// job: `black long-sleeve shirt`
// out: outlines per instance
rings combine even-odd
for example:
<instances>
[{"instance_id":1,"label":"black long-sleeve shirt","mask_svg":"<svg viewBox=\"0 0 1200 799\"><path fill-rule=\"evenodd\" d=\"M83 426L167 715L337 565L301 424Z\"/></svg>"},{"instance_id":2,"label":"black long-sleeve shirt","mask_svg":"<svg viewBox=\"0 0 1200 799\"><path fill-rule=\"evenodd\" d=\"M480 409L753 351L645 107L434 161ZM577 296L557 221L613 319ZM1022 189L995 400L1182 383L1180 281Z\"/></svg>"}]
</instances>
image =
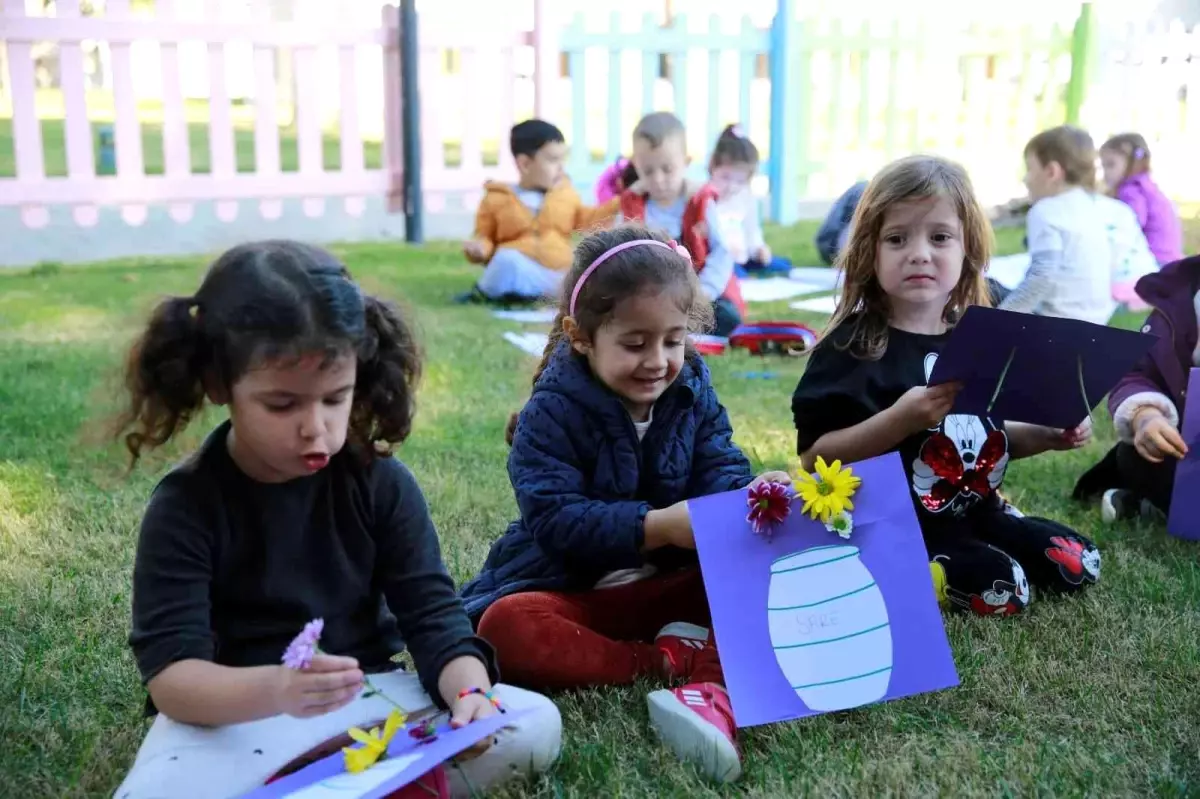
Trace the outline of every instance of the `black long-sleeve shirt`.
<instances>
[{"instance_id":1,"label":"black long-sleeve shirt","mask_svg":"<svg viewBox=\"0 0 1200 799\"><path fill-rule=\"evenodd\" d=\"M133 577L133 622L130 642L144 683L176 661L195 658L234 667L278 664L289 642L312 618L324 618L323 652L355 657L366 672L393 669L390 658L408 646L425 690L441 706L436 682L444 665L463 654L478 657L498 680L492 647L475 635L443 562L436 532L422 493L409 469L393 458L379 458L366 465L345 449L317 474L275 485L253 481L236 466L225 447L229 424L217 428L194 455L163 478L154 491L142 523Z\"/></svg>"}]
</instances>

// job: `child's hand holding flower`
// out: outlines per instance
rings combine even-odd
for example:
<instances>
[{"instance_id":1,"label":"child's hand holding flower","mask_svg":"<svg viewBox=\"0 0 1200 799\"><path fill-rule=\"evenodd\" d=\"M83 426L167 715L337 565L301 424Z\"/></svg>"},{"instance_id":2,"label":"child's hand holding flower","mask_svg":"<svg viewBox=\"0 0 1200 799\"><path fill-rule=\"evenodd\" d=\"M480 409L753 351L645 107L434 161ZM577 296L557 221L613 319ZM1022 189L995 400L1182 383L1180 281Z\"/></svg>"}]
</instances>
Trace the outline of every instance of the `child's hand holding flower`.
<instances>
[{"instance_id":1,"label":"child's hand holding flower","mask_svg":"<svg viewBox=\"0 0 1200 799\"><path fill-rule=\"evenodd\" d=\"M307 663L297 667L276 667L282 672L275 704L279 713L299 718L314 717L337 710L353 701L363 689L364 677L355 658L330 655L318 652L310 656Z\"/></svg>"},{"instance_id":2,"label":"child's hand holding flower","mask_svg":"<svg viewBox=\"0 0 1200 799\"><path fill-rule=\"evenodd\" d=\"M763 473L754 479L748 488L754 488L763 483L776 483L786 485L791 485L793 481L791 475L784 471L769 471Z\"/></svg>"}]
</instances>

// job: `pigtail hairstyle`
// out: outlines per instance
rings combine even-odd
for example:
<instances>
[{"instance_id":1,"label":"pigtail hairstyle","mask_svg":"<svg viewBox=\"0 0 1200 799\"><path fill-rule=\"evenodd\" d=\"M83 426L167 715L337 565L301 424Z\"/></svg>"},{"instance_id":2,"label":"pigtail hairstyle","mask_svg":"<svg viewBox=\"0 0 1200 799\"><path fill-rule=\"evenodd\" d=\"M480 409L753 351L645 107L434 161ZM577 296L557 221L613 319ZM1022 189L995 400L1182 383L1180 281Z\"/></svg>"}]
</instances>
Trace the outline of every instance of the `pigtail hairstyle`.
<instances>
[{"instance_id":1,"label":"pigtail hairstyle","mask_svg":"<svg viewBox=\"0 0 1200 799\"><path fill-rule=\"evenodd\" d=\"M143 448L160 446L185 427L202 407L204 402L202 337L200 329L202 311L193 297L172 297L162 301L154 310L146 328L133 345L126 359L124 385L129 394L129 405L117 420L117 433L126 431L123 440L133 462L137 461Z\"/></svg>"},{"instance_id":2,"label":"pigtail hairstyle","mask_svg":"<svg viewBox=\"0 0 1200 799\"><path fill-rule=\"evenodd\" d=\"M390 451L391 445L401 443L409 436L415 411L415 390L422 372L422 352L412 332L395 306L372 296L364 296L365 334L358 351L358 372L347 437L363 450Z\"/></svg>"},{"instance_id":3,"label":"pigtail hairstyle","mask_svg":"<svg viewBox=\"0 0 1200 799\"><path fill-rule=\"evenodd\" d=\"M689 331L698 333L711 329L713 322L712 306L705 297L691 262L672 249L652 246L630 248L614 254L589 276L577 295L574 318L581 333L590 338L610 319L619 303L648 289L669 292L680 310L687 314ZM567 337L563 322L571 313L570 302L576 285L589 267L614 247L636 241L654 240L666 244L673 243L664 235L634 223L592 233L578 244L572 268L564 278L557 311L541 361L534 373L532 382L535 387L558 347ZM511 414L505 432L506 440L511 446L520 414ZM689 356L695 353L689 338L685 346Z\"/></svg>"},{"instance_id":4,"label":"pigtail hairstyle","mask_svg":"<svg viewBox=\"0 0 1200 799\"><path fill-rule=\"evenodd\" d=\"M129 393L129 406L116 422L116 435L123 436L134 466L145 449L161 446L186 427L210 397L219 402L229 402L234 385L253 365L317 355L326 364L347 354L355 357L358 366L346 440L365 458L381 455L409 436L414 409L414 390L421 371L420 352L412 333L395 306L362 294L343 264L324 249L292 241L274 240L241 245L226 252L212 264L194 298L171 298L160 304L127 358L125 383Z\"/></svg>"},{"instance_id":5,"label":"pigtail hairstyle","mask_svg":"<svg viewBox=\"0 0 1200 799\"><path fill-rule=\"evenodd\" d=\"M876 271L879 241L888 210L898 203L945 197L954 207L962 227L964 258L960 278L948 299L942 318L952 325L970 305L990 305L984 274L991 257L993 231L965 170L958 164L936 156L912 156L895 161L883 168L867 186L855 211L849 240L835 267L844 271L843 286L837 307L821 339L822 343L829 341L829 334L851 318L855 319L846 347L855 357L877 361L886 351L891 310L890 301L879 282Z\"/></svg>"}]
</instances>

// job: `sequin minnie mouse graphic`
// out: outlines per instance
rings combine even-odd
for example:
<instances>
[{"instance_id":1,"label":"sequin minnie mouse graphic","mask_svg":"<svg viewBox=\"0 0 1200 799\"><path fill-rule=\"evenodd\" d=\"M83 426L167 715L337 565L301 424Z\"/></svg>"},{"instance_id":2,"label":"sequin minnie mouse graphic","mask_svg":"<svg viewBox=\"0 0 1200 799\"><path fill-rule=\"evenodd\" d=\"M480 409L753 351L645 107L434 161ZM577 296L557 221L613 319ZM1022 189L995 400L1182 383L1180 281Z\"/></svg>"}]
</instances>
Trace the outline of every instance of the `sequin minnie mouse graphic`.
<instances>
[{"instance_id":1,"label":"sequin minnie mouse graphic","mask_svg":"<svg viewBox=\"0 0 1200 799\"><path fill-rule=\"evenodd\" d=\"M973 415L948 415L937 428L931 429L929 436L922 445L912 466L913 490L924 508L931 513L959 516L980 501L992 495L1001 485L1009 459L1007 435L989 421ZM936 352L925 356L924 367L927 382L938 357Z\"/></svg>"}]
</instances>

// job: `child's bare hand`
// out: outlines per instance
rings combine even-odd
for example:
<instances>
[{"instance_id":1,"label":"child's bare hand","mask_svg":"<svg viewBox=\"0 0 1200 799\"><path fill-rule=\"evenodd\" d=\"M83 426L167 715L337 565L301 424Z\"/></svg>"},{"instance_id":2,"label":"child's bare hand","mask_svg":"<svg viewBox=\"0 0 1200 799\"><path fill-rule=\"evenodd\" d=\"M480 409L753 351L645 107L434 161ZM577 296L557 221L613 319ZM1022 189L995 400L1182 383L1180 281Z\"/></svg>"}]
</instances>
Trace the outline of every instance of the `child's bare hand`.
<instances>
[{"instance_id":1,"label":"child's bare hand","mask_svg":"<svg viewBox=\"0 0 1200 799\"><path fill-rule=\"evenodd\" d=\"M1054 435L1052 448L1058 450L1068 450L1082 448L1091 442L1093 435L1093 429L1091 419L1089 418L1073 429L1059 431Z\"/></svg>"},{"instance_id":2,"label":"child's bare hand","mask_svg":"<svg viewBox=\"0 0 1200 799\"><path fill-rule=\"evenodd\" d=\"M786 485L791 485L793 481L791 475L784 471L768 471L756 477L748 488L753 488L764 483L776 483Z\"/></svg>"},{"instance_id":3,"label":"child's bare hand","mask_svg":"<svg viewBox=\"0 0 1200 799\"><path fill-rule=\"evenodd\" d=\"M765 244L757 248L753 254L755 259L760 263L767 264L771 261L773 255L772 252L768 246Z\"/></svg>"},{"instance_id":4,"label":"child's bare hand","mask_svg":"<svg viewBox=\"0 0 1200 799\"><path fill-rule=\"evenodd\" d=\"M470 258L481 260L484 258L486 251L484 243L476 239L469 239L463 243L463 252Z\"/></svg>"},{"instance_id":5,"label":"child's bare hand","mask_svg":"<svg viewBox=\"0 0 1200 799\"><path fill-rule=\"evenodd\" d=\"M300 718L322 715L345 706L359 694L364 684L364 675L354 658L317 653L307 668L300 670L279 667L282 673L277 702L280 713Z\"/></svg>"},{"instance_id":6,"label":"child's bare hand","mask_svg":"<svg viewBox=\"0 0 1200 799\"><path fill-rule=\"evenodd\" d=\"M708 239L709 229L707 222L703 220L701 220L694 225L692 229L693 233L700 239Z\"/></svg>"},{"instance_id":7,"label":"child's bare hand","mask_svg":"<svg viewBox=\"0 0 1200 799\"><path fill-rule=\"evenodd\" d=\"M916 386L905 393L893 406L893 410L904 426L913 433L939 425L950 411L957 396L963 385L957 381L933 386Z\"/></svg>"},{"instance_id":8,"label":"child's bare hand","mask_svg":"<svg viewBox=\"0 0 1200 799\"><path fill-rule=\"evenodd\" d=\"M1162 413L1155 411L1146 414L1138 422L1134 440L1135 449L1142 458L1153 463L1161 462L1167 457L1181 459L1188 453L1188 447L1174 426Z\"/></svg>"}]
</instances>

